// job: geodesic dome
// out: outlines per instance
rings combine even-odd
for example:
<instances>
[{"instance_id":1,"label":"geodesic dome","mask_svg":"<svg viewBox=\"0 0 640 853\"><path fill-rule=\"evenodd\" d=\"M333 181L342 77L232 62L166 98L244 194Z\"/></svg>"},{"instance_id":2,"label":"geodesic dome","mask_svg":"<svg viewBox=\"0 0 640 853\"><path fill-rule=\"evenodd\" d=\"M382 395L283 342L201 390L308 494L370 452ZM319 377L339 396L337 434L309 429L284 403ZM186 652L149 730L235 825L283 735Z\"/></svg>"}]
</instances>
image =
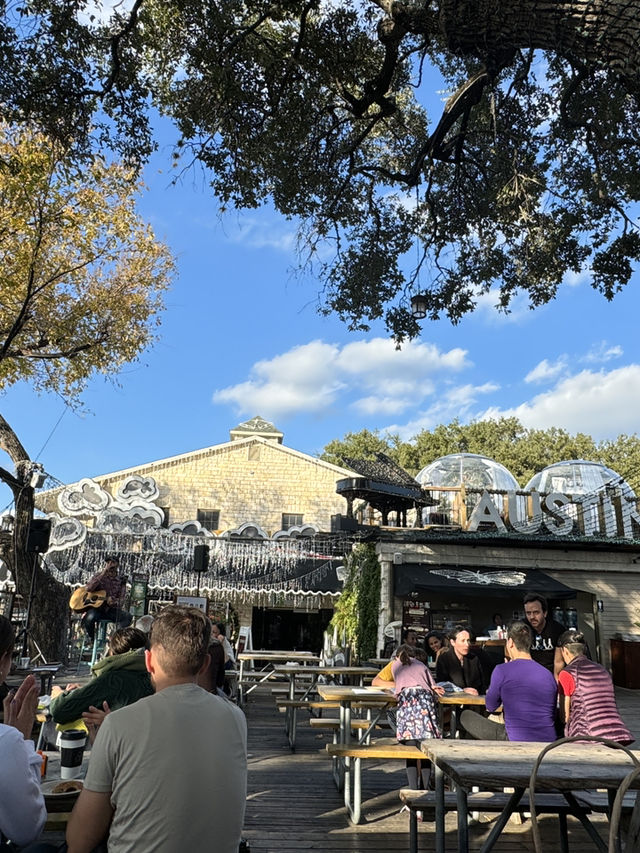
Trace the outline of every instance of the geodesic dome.
<instances>
[{"instance_id":1,"label":"geodesic dome","mask_svg":"<svg viewBox=\"0 0 640 853\"><path fill-rule=\"evenodd\" d=\"M501 490L516 490L520 488L516 479L503 465L483 455L468 453L457 453L438 458L420 471L415 479L424 487L459 487L463 485L472 488L483 488Z\"/></svg>"},{"instance_id":2,"label":"geodesic dome","mask_svg":"<svg viewBox=\"0 0 640 853\"><path fill-rule=\"evenodd\" d=\"M626 481L617 473L603 464L582 460L565 460L548 466L533 476L525 487L525 492L534 490L545 493L555 491L571 495L580 495L593 493L604 489L606 485L610 483L619 487L624 494L631 496L636 496L634 492Z\"/></svg>"}]
</instances>

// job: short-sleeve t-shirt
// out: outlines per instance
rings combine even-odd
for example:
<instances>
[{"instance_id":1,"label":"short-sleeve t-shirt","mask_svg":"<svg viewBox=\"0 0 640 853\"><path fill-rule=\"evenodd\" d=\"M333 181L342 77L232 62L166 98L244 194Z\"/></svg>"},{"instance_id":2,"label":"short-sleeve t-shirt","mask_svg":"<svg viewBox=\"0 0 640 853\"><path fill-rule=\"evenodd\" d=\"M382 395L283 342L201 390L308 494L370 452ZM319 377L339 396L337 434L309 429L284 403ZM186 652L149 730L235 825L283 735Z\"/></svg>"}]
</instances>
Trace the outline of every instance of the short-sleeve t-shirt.
<instances>
[{"instance_id":1,"label":"short-sleeve t-shirt","mask_svg":"<svg viewBox=\"0 0 640 853\"><path fill-rule=\"evenodd\" d=\"M552 619L546 619L544 630L538 634L529 623L533 638L530 653L533 660L540 664L553 673L554 669L555 650L558 644L558 639L566 630L564 626Z\"/></svg>"},{"instance_id":2,"label":"short-sleeve t-shirt","mask_svg":"<svg viewBox=\"0 0 640 853\"><path fill-rule=\"evenodd\" d=\"M210 849L214 839L216 853L238 853L245 808L247 771L247 728L243 712L232 703L190 683L174 685L107 716L100 729L93 748L84 788L97 792L110 792L114 813L108 840L109 853L137 853L141 850L152 850L156 853L175 853L177 840L180 849L195 851Z\"/></svg>"},{"instance_id":3,"label":"short-sleeve t-shirt","mask_svg":"<svg viewBox=\"0 0 640 853\"><path fill-rule=\"evenodd\" d=\"M559 673L558 680L561 695L570 696L575 692L576 686L575 680L571 674L565 670L563 670Z\"/></svg>"},{"instance_id":4,"label":"short-sleeve t-shirt","mask_svg":"<svg viewBox=\"0 0 640 853\"><path fill-rule=\"evenodd\" d=\"M395 659L391 659L376 676L386 681L393 682L394 678L392 670L393 663L395 662Z\"/></svg>"},{"instance_id":5,"label":"short-sleeve t-shirt","mask_svg":"<svg viewBox=\"0 0 640 853\"><path fill-rule=\"evenodd\" d=\"M492 673L490 685L486 695L486 707L489 712L495 711L502 704L507 735L510 741L531 741L550 742L556 739L555 716L557 697L557 686L554 677L546 668L532 660L524 659L518 659L496 666Z\"/></svg>"}]
</instances>

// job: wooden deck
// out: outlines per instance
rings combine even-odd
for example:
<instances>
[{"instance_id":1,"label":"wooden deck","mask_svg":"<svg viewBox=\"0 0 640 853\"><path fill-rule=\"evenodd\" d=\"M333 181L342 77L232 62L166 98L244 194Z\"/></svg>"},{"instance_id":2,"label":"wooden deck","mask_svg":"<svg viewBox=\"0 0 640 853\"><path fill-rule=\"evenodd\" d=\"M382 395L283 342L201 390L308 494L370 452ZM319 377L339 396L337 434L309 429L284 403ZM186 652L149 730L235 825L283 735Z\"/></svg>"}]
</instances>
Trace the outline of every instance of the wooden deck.
<instances>
[{"instance_id":1,"label":"wooden deck","mask_svg":"<svg viewBox=\"0 0 640 853\"><path fill-rule=\"evenodd\" d=\"M319 733L306 724L304 714L300 714L295 753L291 753L284 730L283 715L278 712L270 692L254 691L245 707L249 730L249 785L244 835L250 843L252 853L282 853L311 850L332 853L359 851L382 853L408 850L408 814L400 812L399 788L406 786L406 777L402 761L367 761L362 774L364 820L356 827L350 823L340 794L333 783L330 759L325 756L325 744L332 741L330 734ZM494 849L498 853L516 853L533 850L529 820L521 824L510 823ZM640 742L640 691L617 691L621 713ZM543 815L540 824L546 853L557 853L560 849L557 818ZM570 850L586 853L596 848L576 819L569 818ZM471 850L478 850L496 816L482 816L470 831ZM419 851L434 850L434 824L425 822L419 825ZM456 850L455 815L447 815L447 852ZM592 817L606 839L607 823L601 816Z\"/></svg>"}]
</instances>

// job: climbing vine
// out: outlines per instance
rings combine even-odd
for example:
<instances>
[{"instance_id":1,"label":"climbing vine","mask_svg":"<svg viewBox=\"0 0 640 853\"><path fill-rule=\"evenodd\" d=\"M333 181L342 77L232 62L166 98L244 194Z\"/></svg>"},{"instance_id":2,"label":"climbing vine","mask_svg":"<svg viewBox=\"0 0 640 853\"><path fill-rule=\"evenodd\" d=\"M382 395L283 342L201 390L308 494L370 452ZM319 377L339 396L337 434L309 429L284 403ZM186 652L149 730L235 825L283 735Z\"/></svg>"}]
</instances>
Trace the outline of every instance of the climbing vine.
<instances>
[{"instance_id":1,"label":"climbing vine","mask_svg":"<svg viewBox=\"0 0 640 853\"><path fill-rule=\"evenodd\" d=\"M376 650L380 594L380 567L375 551L375 547L369 544L355 546L347 561L347 575L342 593L336 606L330 627L337 631L355 651L357 657L362 661L375 656Z\"/></svg>"}]
</instances>

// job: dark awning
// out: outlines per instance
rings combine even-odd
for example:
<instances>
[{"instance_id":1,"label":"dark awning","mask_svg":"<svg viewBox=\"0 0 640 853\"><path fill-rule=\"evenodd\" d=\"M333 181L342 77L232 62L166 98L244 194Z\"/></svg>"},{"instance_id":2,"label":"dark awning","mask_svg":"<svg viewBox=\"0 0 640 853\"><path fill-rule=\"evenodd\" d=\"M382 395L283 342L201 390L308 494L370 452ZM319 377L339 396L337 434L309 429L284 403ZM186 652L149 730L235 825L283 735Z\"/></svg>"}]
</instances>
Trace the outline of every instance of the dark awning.
<instances>
[{"instance_id":1,"label":"dark awning","mask_svg":"<svg viewBox=\"0 0 640 853\"><path fill-rule=\"evenodd\" d=\"M471 566L438 566L419 564L394 565L394 594L402 598L416 592L434 593L438 592L474 596L480 595L505 598L523 595L529 592L539 592L548 598L557 599L574 598L577 592L537 569L521 569L485 568L481 570Z\"/></svg>"}]
</instances>

